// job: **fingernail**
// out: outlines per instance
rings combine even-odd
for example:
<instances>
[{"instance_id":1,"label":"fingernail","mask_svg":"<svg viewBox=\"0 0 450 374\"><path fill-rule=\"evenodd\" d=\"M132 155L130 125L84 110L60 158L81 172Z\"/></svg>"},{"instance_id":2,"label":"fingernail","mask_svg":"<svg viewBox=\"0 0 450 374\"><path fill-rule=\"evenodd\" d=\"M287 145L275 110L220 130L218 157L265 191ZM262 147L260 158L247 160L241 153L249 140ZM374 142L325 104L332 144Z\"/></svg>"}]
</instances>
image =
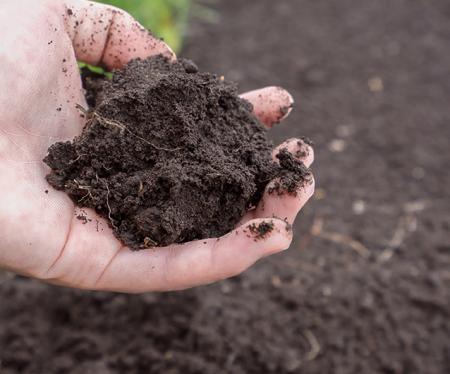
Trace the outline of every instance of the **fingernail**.
<instances>
[{"instance_id":1,"label":"fingernail","mask_svg":"<svg viewBox=\"0 0 450 374\"><path fill-rule=\"evenodd\" d=\"M285 105L284 105L279 108L279 116L278 123L288 117L294 107L294 100L291 94L284 89L280 87L277 87L278 91L278 94L280 98L280 102L287 103L289 104Z\"/></svg>"}]
</instances>

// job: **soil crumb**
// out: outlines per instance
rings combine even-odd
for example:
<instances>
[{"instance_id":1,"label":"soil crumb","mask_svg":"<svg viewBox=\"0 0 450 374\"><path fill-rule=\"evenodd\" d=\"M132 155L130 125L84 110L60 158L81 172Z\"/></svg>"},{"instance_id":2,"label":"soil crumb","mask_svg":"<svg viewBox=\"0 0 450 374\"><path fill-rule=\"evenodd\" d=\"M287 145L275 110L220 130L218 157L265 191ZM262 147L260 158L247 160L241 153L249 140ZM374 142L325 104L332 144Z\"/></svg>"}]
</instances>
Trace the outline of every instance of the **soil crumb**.
<instances>
[{"instance_id":1,"label":"soil crumb","mask_svg":"<svg viewBox=\"0 0 450 374\"><path fill-rule=\"evenodd\" d=\"M262 239L266 238L268 234L269 234L273 231L274 227L274 225L273 221L268 222L264 221L265 222L262 222L257 225L254 223L248 226L249 231L253 234L256 240Z\"/></svg>"},{"instance_id":2,"label":"soil crumb","mask_svg":"<svg viewBox=\"0 0 450 374\"><path fill-rule=\"evenodd\" d=\"M312 183L312 175L302 162L300 162L295 158L292 155L285 147L276 156L279 162L280 167L277 174L277 179L274 183L268 190L269 194L275 194L282 195L286 193L296 196L298 192L299 186L303 185L306 183Z\"/></svg>"},{"instance_id":3,"label":"soil crumb","mask_svg":"<svg viewBox=\"0 0 450 374\"><path fill-rule=\"evenodd\" d=\"M278 177L277 193L296 193L299 186L310 178L310 171L288 151L281 151L276 162L271 159L272 144L267 140L265 128L252 113L252 104L238 97L237 86L210 73L201 73L193 62L183 59L171 64L163 55L147 59L131 61L124 69L114 73L112 80L85 77L86 96L91 107L87 114L87 123L82 133L72 141L56 143L50 147L45 161L53 171L46 178L54 188L65 191L78 206L92 208L108 220L116 236L133 250L220 236L232 230L247 210L258 203L268 182Z\"/></svg>"}]
</instances>

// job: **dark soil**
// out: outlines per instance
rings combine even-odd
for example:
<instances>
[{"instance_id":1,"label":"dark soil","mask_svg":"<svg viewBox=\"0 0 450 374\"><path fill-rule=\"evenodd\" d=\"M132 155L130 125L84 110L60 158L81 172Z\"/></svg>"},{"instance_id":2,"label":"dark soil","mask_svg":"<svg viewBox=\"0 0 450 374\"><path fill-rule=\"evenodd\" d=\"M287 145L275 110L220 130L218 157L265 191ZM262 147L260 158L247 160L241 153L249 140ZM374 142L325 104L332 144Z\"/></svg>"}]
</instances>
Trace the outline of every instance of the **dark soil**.
<instances>
[{"instance_id":1,"label":"dark soil","mask_svg":"<svg viewBox=\"0 0 450 374\"><path fill-rule=\"evenodd\" d=\"M53 170L46 178L52 186L67 193L77 205L94 209L109 221L117 237L132 249L145 248L221 236L232 230L247 211L258 203L269 181L279 177L277 192L295 194L299 186L308 178L309 170L285 149L278 154L279 164L271 159L272 144L267 140L266 130L253 114L251 104L238 96L237 87L213 74L199 73L193 62L187 60L171 63L161 55L145 60L136 60L129 63L124 70L115 72L112 81L85 77L88 101L95 107L88 115L88 122L81 135L71 142L57 143L51 146L45 161Z\"/></svg>"},{"instance_id":2,"label":"dark soil","mask_svg":"<svg viewBox=\"0 0 450 374\"><path fill-rule=\"evenodd\" d=\"M121 295L61 289L5 273L0 288L0 357L2 374L31 373L109 374L114 373L208 373L259 374L264 373L347 374L441 374L450 372L450 218L449 127L450 67L450 3L445 0L340 0L279 0L221 0L219 24L194 24L184 55L199 61L202 69L219 72L247 89L273 84L288 87L298 102L288 121L270 132L276 142L303 132L315 140L316 196L305 208L293 228L295 241L287 252L265 259L241 276L213 285L173 294Z\"/></svg>"}]
</instances>

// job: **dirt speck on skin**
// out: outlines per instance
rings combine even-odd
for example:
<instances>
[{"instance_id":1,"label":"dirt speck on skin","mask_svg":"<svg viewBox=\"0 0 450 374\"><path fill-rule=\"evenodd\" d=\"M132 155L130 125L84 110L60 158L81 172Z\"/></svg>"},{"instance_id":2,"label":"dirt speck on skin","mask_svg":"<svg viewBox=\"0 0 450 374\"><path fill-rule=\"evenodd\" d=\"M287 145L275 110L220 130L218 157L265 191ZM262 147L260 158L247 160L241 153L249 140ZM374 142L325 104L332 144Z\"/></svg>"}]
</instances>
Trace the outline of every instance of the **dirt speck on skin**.
<instances>
[{"instance_id":1,"label":"dirt speck on skin","mask_svg":"<svg viewBox=\"0 0 450 374\"><path fill-rule=\"evenodd\" d=\"M77 219L81 221L85 224L87 223L87 217L81 214L80 214L76 216Z\"/></svg>"},{"instance_id":2,"label":"dirt speck on skin","mask_svg":"<svg viewBox=\"0 0 450 374\"><path fill-rule=\"evenodd\" d=\"M298 149L295 154L296 157L298 158L302 158L302 159L308 156L309 155L309 151L307 147L305 147L305 143L303 143L300 139L297 143Z\"/></svg>"},{"instance_id":3,"label":"dirt speck on skin","mask_svg":"<svg viewBox=\"0 0 450 374\"><path fill-rule=\"evenodd\" d=\"M274 229L274 225L273 221L265 221L258 224L258 225L254 223L247 226L251 234L253 234L254 238L257 240L265 239L273 230Z\"/></svg>"},{"instance_id":4,"label":"dirt speck on skin","mask_svg":"<svg viewBox=\"0 0 450 374\"><path fill-rule=\"evenodd\" d=\"M239 97L236 85L210 73L201 73L193 62L182 59L173 64L161 55L144 60L133 60L123 70L115 72L112 80L94 78L89 75L84 78L88 103L94 108L88 114L88 121L82 133L71 142L57 143L50 147L48 156L44 160L52 169L46 180L57 189L66 191L78 206L92 208L108 220L117 237L133 250L220 236L232 230L248 209L257 205L269 181L278 178L277 192L295 194L299 186L310 179L310 171L287 150L282 150L278 156L279 164L271 159L272 144L267 140L265 128L252 113L252 105Z\"/></svg>"},{"instance_id":5,"label":"dirt speck on skin","mask_svg":"<svg viewBox=\"0 0 450 374\"><path fill-rule=\"evenodd\" d=\"M87 223L92 221L92 219L89 219L84 212L78 214L77 213L76 218L84 224L88 224Z\"/></svg>"},{"instance_id":6,"label":"dirt speck on skin","mask_svg":"<svg viewBox=\"0 0 450 374\"><path fill-rule=\"evenodd\" d=\"M287 217L285 220L286 226L285 228L286 232L291 233L292 233L293 228L292 224L288 222Z\"/></svg>"}]
</instances>

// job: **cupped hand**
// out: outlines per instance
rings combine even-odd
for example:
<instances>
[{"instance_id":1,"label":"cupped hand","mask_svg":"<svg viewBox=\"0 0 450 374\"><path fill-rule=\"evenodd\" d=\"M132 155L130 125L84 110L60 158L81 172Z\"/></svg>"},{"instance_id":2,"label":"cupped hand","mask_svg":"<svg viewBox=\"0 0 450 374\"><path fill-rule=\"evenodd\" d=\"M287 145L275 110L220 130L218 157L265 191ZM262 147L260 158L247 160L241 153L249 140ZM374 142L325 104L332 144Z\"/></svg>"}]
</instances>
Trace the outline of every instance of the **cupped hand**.
<instances>
[{"instance_id":1,"label":"cupped hand","mask_svg":"<svg viewBox=\"0 0 450 374\"><path fill-rule=\"evenodd\" d=\"M302 207L313 193L313 183L301 187L296 196L266 193L258 207L247 214L236 229L223 237L133 252L123 246L114 236L106 221L87 209L89 221L85 223L77 219L78 209L65 193L53 190L46 182L45 177L49 170L42 161L50 145L56 142L71 139L81 132L85 122L76 105L86 106L77 65L78 60L112 69L123 67L130 59L158 54L176 58L169 47L151 35L127 14L119 9L82 0L46 0L42 1L4 0L0 9L0 20L4 31L0 47L0 203L0 267L61 285L87 289L133 292L176 290L217 281L240 273L261 258L288 248L293 237L289 227ZM292 107L292 97L285 91L274 86L242 95L253 104L255 113L266 126L270 127L284 118ZM313 149L294 138L274 149L274 154L285 147L309 166L313 160ZM256 239L246 228L253 223L259 224L265 221L273 222L275 228L262 239Z\"/></svg>"}]
</instances>

